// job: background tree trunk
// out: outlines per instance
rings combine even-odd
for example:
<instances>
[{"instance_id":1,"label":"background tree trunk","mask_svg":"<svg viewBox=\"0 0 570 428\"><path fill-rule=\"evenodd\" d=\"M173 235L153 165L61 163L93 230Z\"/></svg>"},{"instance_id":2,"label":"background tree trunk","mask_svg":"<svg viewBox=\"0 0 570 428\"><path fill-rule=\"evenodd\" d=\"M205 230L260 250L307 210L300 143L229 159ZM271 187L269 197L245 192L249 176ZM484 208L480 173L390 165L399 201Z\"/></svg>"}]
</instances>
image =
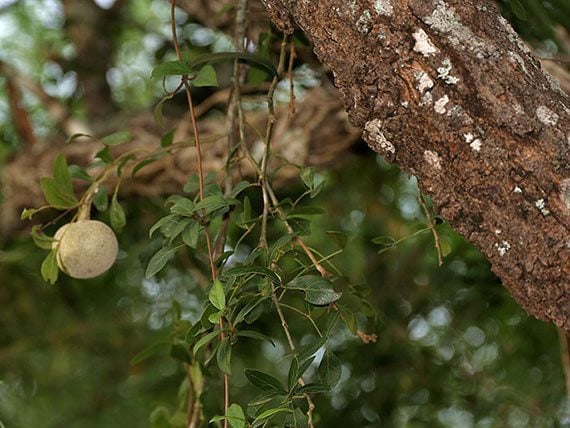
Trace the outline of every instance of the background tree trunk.
<instances>
[{"instance_id":1,"label":"background tree trunk","mask_svg":"<svg viewBox=\"0 0 570 428\"><path fill-rule=\"evenodd\" d=\"M300 1L296 0L263 0L275 24L284 31L292 32L295 26L301 28L313 42L317 56L331 69L352 123L364 130L364 137L371 148L418 177L421 189L432 197L436 208L458 232L475 245L488 257L494 270L519 304L534 316L554 323L570 331L570 100L534 57L491 2L482 0L351 0Z\"/></svg>"}]
</instances>

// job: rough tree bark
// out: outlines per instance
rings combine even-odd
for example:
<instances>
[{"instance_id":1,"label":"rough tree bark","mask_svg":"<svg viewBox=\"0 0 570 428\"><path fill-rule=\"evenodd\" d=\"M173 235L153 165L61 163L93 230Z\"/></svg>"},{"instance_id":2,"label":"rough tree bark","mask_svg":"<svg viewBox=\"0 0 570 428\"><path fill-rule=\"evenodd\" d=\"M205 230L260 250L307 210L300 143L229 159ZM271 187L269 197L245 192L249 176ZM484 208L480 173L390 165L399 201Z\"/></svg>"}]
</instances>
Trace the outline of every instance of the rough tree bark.
<instances>
[{"instance_id":1,"label":"rough tree bark","mask_svg":"<svg viewBox=\"0 0 570 428\"><path fill-rule=\"evenodd\" d=\"M436 208L458 232L475 245L488 257L494 270L519 304L536 317L553 322L570 332L570 100L546 72L489 0L263 0L275 24L284 31L291 32L299 26L313 42L317 56L331 69L352 123L364 130L364 137L371 148L418 177L422 191L432 197Z\"/></svg>"}]
</instances>

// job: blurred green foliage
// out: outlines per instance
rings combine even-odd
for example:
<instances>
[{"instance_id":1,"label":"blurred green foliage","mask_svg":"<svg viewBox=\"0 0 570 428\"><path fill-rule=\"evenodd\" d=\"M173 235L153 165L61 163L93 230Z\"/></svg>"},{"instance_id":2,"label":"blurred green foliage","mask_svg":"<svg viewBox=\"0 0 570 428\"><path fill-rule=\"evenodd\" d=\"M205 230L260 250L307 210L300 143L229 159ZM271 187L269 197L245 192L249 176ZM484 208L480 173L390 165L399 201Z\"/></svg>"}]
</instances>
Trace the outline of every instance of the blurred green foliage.
<instances>
[{"instance_id":1,"label":"blurred green foliage","mask_svg":"<svg viewBox=\"0 0 570 428\"><path fill-rule=\"evenodd\" d=\"M309 243L329 254L338 248L328 232L341 230L349 237L345 250L333 260L350 282L360 284L380 317L367 333L377 333L378 342L366 344L343 330L331 338L331 348L343 361L341 382L333 392L316 397L316 418L320 426L397 427L551 427L570 426L570 402L566 399L555 328L526 316L502 287L483 256L445 225L438 227L446 256L444 266L439 269L431 232L422 233L381 254L371 240L379 236L407 237L425 226L414 180L360 147L355 149L340 169L326 173L326 188L313 202L327 213L314 219ZM184 372L165 352L133 366L129 361L140 351L167 336L174 318L173 301L180 303L183 317L196 322L208 297L188 272L197 262L183 253L157 278L145 279L143 261L158 248L159 242L149 240L147 231L166 210L149 200L131 200L126 208L129 221L120 237L121 257L117 265L102 277L84 282L64 277L53 287L42 282L39 269L43 255L27 237L0 238L0 426L12 427L150 427L149 415L156 406L172 407ZM63 35L60 2L23 0L0 10L0 59L7 60L42 82L42 87L67 103L75 114L83 114L72 73L49 60L46 51L56 51L58 56L73 58L73 49ZM125 111L148 108L162 89L148 77L168 36L168 14L163 1L133 0L128 5L128 22L116 38L115 62L108 78L118 107ZM247 367L258 367L283 380L287 378L286 342L275 314L269 311L261 316L261 332L277 339L275 347L254 340L235 347L231 395L245 401L256 394L242 372ZM500 2L506 16L524 36L553 50L557 40L552 29L558 24L570 30L568 1L506 0ZM0 92L0 160L18 149L20 144L10 123L6 97ZM40 136L50 136L51 122L38 100L28 93L24 100ZM222 382L211 384L203 399L205 409L214 414L220 409ZM305 319L290 316L290 328L306 344L313 339ZM203 50L221 50L229 44L227 37L210 30ZM303 191L299 179L282 188L281 197L295 197ZM205 28L193 23L187 26L189 36ZM254 210L260 205L252 196Z\"/></svg>"}]
</instances>

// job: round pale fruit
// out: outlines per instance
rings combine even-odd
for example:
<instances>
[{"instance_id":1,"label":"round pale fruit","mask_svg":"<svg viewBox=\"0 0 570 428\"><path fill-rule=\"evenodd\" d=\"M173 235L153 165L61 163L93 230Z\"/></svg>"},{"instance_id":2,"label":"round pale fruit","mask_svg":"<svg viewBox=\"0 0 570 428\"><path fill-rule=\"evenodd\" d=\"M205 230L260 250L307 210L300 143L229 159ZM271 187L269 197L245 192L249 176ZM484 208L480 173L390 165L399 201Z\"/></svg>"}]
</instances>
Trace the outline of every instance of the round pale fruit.
<instances>
[{"instance_id":1,"label":"round pale fruit","mask_svg":"<svg viewBox=\"0 0 570 428\"><path fill-rule=\"evenodd\" d=\"M107 271L112 266L116 259L118 251L118 243L115 235L111 228L104 223L94 220L84 220L64 225L55 234L52 247L58 247L57 256L57 261L59 268L73 278L83 279L96 277Z\"/></svg>"}]
</instances>

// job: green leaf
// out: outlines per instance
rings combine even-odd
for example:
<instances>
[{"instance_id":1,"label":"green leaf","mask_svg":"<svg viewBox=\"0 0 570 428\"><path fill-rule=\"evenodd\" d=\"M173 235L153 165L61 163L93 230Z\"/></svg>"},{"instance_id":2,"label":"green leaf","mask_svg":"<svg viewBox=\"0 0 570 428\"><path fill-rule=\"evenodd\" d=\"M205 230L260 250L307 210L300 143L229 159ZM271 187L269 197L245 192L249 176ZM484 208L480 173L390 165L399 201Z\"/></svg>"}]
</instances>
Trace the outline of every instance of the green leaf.
<instances>
[{"instance_id":1,"label":"green leaf","mask_svg":"<svg viewBox=\"0 0 570 428\"><path fill-rule=\"evenodd\" d=\"M184 192L189 193L196 193L199 189L199 179L197 175L191 175L188 179L186 184L185 184L183 188Z\"/></svg>"},{"instance_id":2,"label":"green leaf","mask_svg":"<svg viewBox=\"0 0 570 428\"><path fill-rule=\"evenodd\" d=\"M238 313L233 321L233 324L238 324L242 322L247 316L251 312L259 305L266 300L269 299L269 296L262 296L255 299L249 300L246 304Z\"/></svg>"},{"instance_id":3,"label":"green leaf","mask_svg":"<svg viewBox=\"0 0 570 428\"><path fill-rule=\"evenodd\" d=\"M217 360L218 366L226 375L231 375L231 341L227 337L222 340L217 352Z\"/></svg>"},{"instance_id":4,"label":"green leaf","mask_svg":"<svg viewBox=\"0 0 570 428\"><path fill-rule=\"evenodd\" d=\"M48 177L44 177L40 179L40 186L46 200L49 204L55 208L60 209L64 209L71 208L77 205L78 202L74 195L70 195L62 193L58 187L54 179Z\"/></svg>"},{"instance_id":5,"label":"green leaf","mask_svg":"<svg viewBox=\"0 0 570 428\"><path fill-rule=\"evenodd\" d=\"M66 160L65 155L61 154L55 158L53 165L53 175L55 183L58 189L62 194L71 196L75 200L75 196L73 191L73 187Z\"/></svg>"},{"instance_id":6,"label":"green leaf","mask_svg":"<svg viewBox=\"0 0 570 428\"><path fill-rule=\"evenodd\" d=\"M308 189L311 189L313 184L314 174L315 176L315 168L313 167L306 167L301 170L300 177L303 182Z\"/></svg>"},{"instance_id":7,"label":"green leaf","mask_svg":"<svg viewBox=\"0 0 570 428\"><path fill-rule=\"evenodd\" d=\"M310 356L312 357L307 358L299 365L298 372L298 377L302 377L314 361L316 357L314 356Z\"/></svg>"},{"instance_id":8,"label":"green leaf","mask_svg":"<svg viewBox=\"0 0 570 428\"><path fill-rule=\"evenodd\" d=\"M298 394L306 394L329 392L332 388L326 385L315 383L309 383L297 389L296 392Z\"/></svg>"},{"instance_id":9,"label":"green leaf","mask_svg":"<svg viewBox=\"0 0 570 428\"><path fill-rule=\"evenodd\" d=\"M57 263L57 249L52 249L42 263L40 271L43 279L53 285L57 280L59 271Z\"/></svg>"},{"instance_id":10,"label":"green leaf","mask_svg":"<svg viewBox=\"0 0 570 428\"><path fill-rule=\"evenodd\" d=\"M275 347L275 344L273 340L269 337L263 334L253 330L241 330L237 332L237 336L240 337L247 337L252 338L257 340L266 341L271 344Z\"/></svg>"},{"instance_id":11,"label":"green leaf","mask_svg":"<svg viewBox=\"0 0 570 428\"><path fill-rule=\"evenodd\" d=\"M281 392L276 390L269 390L262 392L257 395L248 403L248 407L253 407L262 406L266 404L280 395L285 395Z\"/></svg>"},{"instance_id":12,"label":"green leaf","mask_svg":"<svg viewBox=\"0 0 570 428\"><path fill-rule=\"evenodd\" d=\"M179 195L173 195L167 199L166 204L173 204L170 210L173 214L187 215L191 215L194 211L194 204L191 199L185 198Z\"/></svg>"},{"instance_id":13,"label":"green leaf","mask_svg":"<svg viewBox=\"0 0 570 428\"><path fill-rule=\"evenodd\" d=\"M208 296L209 300L216 309L223 311L226 307L225 291L222 283L220 280L216 279L210 291Z\"/></svg>"},{"instance_id":14,"label":"green leaf","mask_svg":"<svg viewBox=\"0 0 570 428\"><path fill-rule=\"evenodd\" d=\"M150 278L160 271L166 264L181 246L178 246L173 248L162 248L150 259L149 263L145 272L145 276L147 279Z\"/></svg>"},{"instance_id":15,"label":"green leaf","mask_svg":"<svg viewBox=\"0 0 570 428\"><path fill-rule=\"evenodd\" d=\"M279 408L275 408L269 409L263 412L254 419L253 425L254 427L258 426L262 423L266 423L265 419L268 419L280 413L292 413L292 410L288 408L280 407Z\"/></svg>"},{"instance_id":16,"label":"green leaf","mask_svg":"<svg viewBox=\"0 0 570 428\"><path fill-rule=\"evenodd\" d=\"M99 212L103 212L107 210L108 206L108 194L106 188L102 186L100 186L93 196L93 204L95 207Z\"/></svg>"},{"instance_id":17,"label":"green leaf","mask_svg":"<svg viewBox=\"0 0 570 428\"><path fill-rule=\"evenodd\" d=\"M161 147L167 147L171 145L172 145L174 136L175 129L173 129L171 130L162 136L161 141L160 143Z\"/></svg>"},{"instance_id":18,"label":"green leaf","mask_svg":"<svg viewBox=\"0 0 570 428\"><path fill-rule=\"evenodd\" d=\"M300 290L305 291L305 300L310 303L317 306L328 305L336 301L341 297L342 293L335 292L330 281L317 275L306 275L295 278L285 286L289 289Z\"/></svg>"},{"instance_id":19,"label":"green leaf","mask_svg":"<svg viewBox=\"0 0 570 428\"><path fill-rule=\"evenodd\" d=\"M232 190L230 196L231 198L235 198L244 190L251 185L250 184L248 181L240 181Z\"/></svg>"},{"instance_id":20,"label":"green leaf","mask_svg":"<svg viewBox=\"0 0 570 428\"><path fill-rule=\"evenodd\" d=\"M20 219L23 220L30 219L34 216L33 215L39 211L38 209L26 208L21 212Z\"/></svg>"},{"instance_id":21,"label":"green leaf","mask_svg":"<svg viewBox=\"0 0 570 428\"><path fill-rule=\"evenodd\" d=\"M325 178L320 174L316 173L314 167L307 167L302 170L300 175L303 182L310 191L310 197L313 198L321 191L324 186Z\"/></svg>"},{"instance_id":22,"label":"green leaf","mask_svg":"<svg viewBox=\"0 0 570 428\"><path fill-rule=\"evenodd\" d=\"M149 346L138 353L130 360L130 365L136 365L144 361L160 352L165 351L168 347L170 343L166 341L159 341Z\"/></svg>"},{"instance_id":23,"label":"green leaf","mask_svg":"<svg viewBox=\"0 0 570 428\"><path fill-rule=\"evenodd\" d=\"M299 362L297 358L298 357L293 357L288 374L288 388L290 392L297 384L297 382L300 376L299 375Z\"/></svg>"},{"instance_id":24,"label":"green leaf","mask_svg":"<svg viewBox=\"0 0 570 428\"><path fill-rule=\"evenodd\" d=\"M218 311L213 313L208 316L208 321L212 324L217 325L222 317L224 313L223 311Z\"/></svg>"},{"instance_id":25,"label":"green leaf","mask_svg":"<svg viewBox=\"0 0 570 428\"><path fill-rule=\"evenodd\" d=\"M289 224L297 236L306 236L311 234L311 223L309 220L302 218L295 217L287 219Z\"/></svg>"},{"instance_id":26,"label":"green leaf","mask_svg":"<svg viewBox=\"0 0 570 428\"><path fill-rule=\"evenodd\" d=\"M265 276L269 278L273 282L277 285L281 285L281 279L276 273L269 269L265 267L259 266L242 266L240 267L232 268L224 272L224 275L231 277L235 276L258 275Z\"/></svg>"},{"instance_id":27,"label":"green leaf","mask_svg":"<svg viewBox=\"0 0 570 428\"><path fill-rule=\"evenodd\" d=\"M152 238L153 233L157 230L162 229L166 224L170 222L175 218L178 216L174 214L170 214L160 219L153 225L149 231L149 238Z\"/></svg>"},{"instance_id":28,"label":"green leaf","mask_svg":"<svg viewBox=\"0 0 570 428\"><path fill-rule=\"evenodd\" d=\"M210 342L222 332L220 330L216 330L207 334L197 341L193 348L193 353L194 355L204 346Z\"/></svg>"},{"instance_id":29,"label":"green leaf","mask_svg":"<svg viewBox=\"0 0 570 428\"><path fill-rule=\"evenodd\" d=\"M169 238L170 242L180 235L184 230L193 220L189 218L177 215L167 223L161 228L161 232L165 237Z\"/></svg>"},{"instance_id":30,"label":"green leaf","mask_svg":"<svg viewBox=\"0 0 570 428\"><path fill-rule=\"evenodd\" d=\"M228 407L227 411L227 415L231 428L245 428L246 422L245 415L242 408L238 404L234 403Z\"/></svg>"},{"instance_id":31,"label":"green leaf","mask_svg":"<svg viewBox=\"0 0 570 428\"><path fill-rule=\"evenodd\" d=\"M296 207L291 211L287 214L287 217L295 217L304 216L321 215L325 213L326 212L322 208L314 206L298 206L300 207Z\"/></svg>"},{"instance_id":32,"label":"green leaf","mask_svg":"<svg viewBox=\"0 0 570 428\"><path fill-rule=\"evenodd\" d=\"M276 257L278 252L286 245L295 238L295 234L286 234L288 235L284 235L277 240L271 247L269 258L269 263L272 263L276 261Z\"/></svg>"},{"instance_id":33,"label":"green leaf","mask_svg":"<svg viewBox=\"0 0 570 428\"><path fill-rule=\"evenodd\" d=\"M174 94L169 94L161 99L161 100L155 107L153 111L153 115L156 123L162 128L164 127L163 114L163 107L165 102L173 98Z\"/></svg>"},{"instance_id":34,"label":"green leaf","mask_svg":"<svg viewBox=\"0 0 570 428\"><path fill-rule=\"evenodd\" d=\"M388 250L394 246L395 244L396 246L396 240L390 236L378 236L371 241L375 244L380 245L380 250L378 250L379 253L383 253L384 251Z\"/></svg>"},{"instance_id":35,"label":"green leaf","mask_svg":"<svg viewBox=\"0 0 570 428\"><path fill-rule=\"evenodd\" d=\"M102 138L100 140L104 145L109 147L119 145L127 142L131 140L132 136L130 131L120 131L115 133L114 133Z\"/></svg>"},{"instance_id":36,"label":"green leaf","mask_svg":"<svg viewBox=\"0 0 570 428\"><path fill-rule=\"evenodd\" d=\"M274 390L284 395L287 393L279 381L274 377L268 374L256 369L245 369L245 374L249 381L256 386L261 389L265 391Z\"/></svg>"},{"instance_id":37,"label":"green leaf","mask_svg":"<svg viewBox=\"0 0 570 428\"><path fill-rule=\"evenodd\" d=\"M68 166L68 170L71 177L72 178L82 180L89 182L93 181L92 177L88 174L86 170L78 165L73 164Z\"/></svg>"},{"instance_id":38,"label":"green leaf","mask_svg":"<svg viewBox=\"0 0 570 428\"><path fill-rule=\"evenodd\" d=\"M242 409L239 405L235 403L228 407L227 416L216 416L210 419L210 423L228 420L229 424L231 428L245 428L246 424L246 421L244 413Z\"/></svg>"},{"instance_id":39,"label":"green leaf","mask_svg":"<svg viewBox=\"0 0 570 428\"><path fill-rule=\"evenodd\" d=\"M46 235L40 230L40 225L35 225L37 226L33 226L31 232L32 238L36 246L43 249L50 250L52 249L52 243L55 242L55 239Z\"/></svg>"},{"instance_id":40,"label":"green leaf","mask_svg":"<svg viewBox=\"0 0 570 428\"><path fill-rule=\"evenodd\" d=\"M216 71L213 66L209 65L205 65L197 72L196 76L192 81L192 85L196 87L215 87L219 86L217 75Z\"/></svg>"},{"instance_id":41,"label":"green leaf","mask_svg":"<svg viewBox=\"0 0 570 428\"><path fill-rule=\"evenodd\" d=\"M117 199L117 194L115 193L112 198L110 213L110 220L112 228L116 231L120 232L126 224L126 218L125 213L123 209Z\"/></svg>"},{"instance_id":42,"label":"green leaf","mask_svg":"<svg viewBox=\"0 0 570 428\"><path fill-rule=\"evenodd\" d=\"M335 387L340 380L342 373L342 363L334 353L327 349L325 351L317 372L317 374L323 384L327 386L331 389Z\"/></svg>"},{"instance_id":43,"label":"green leaf","mask_svg":"<svg viewBox=\"0 0 570 428\"><path fill-rule=\"evenodd\" d=\"M206 196L203 200L197 203L194 208L194 212L200 212L204 209L204 215L207 215L215 211L235 205L239 204L239 201L235 199L227 199L220 195L209 195L211 196Z\"/></svg>"},{"instance_id":44,"label":"green leaf","mask_svg":"<svg viewBox=\"0 0 570 428\"><path fill-rule=\"evenodd\" d=\"M275 76L277 76L278 72L272 63L260 56L244 52L221 52L219 53L214 53L202 55L189 62L188 65L191 69L195 69L198 66L204 64L230 60L236 60L242 62L246 62L252 65L252 66L261 67L267 70Z\"/></svg>"},{"instance_id":45,"label":"green leaf","mask_svg":"<svg viewBox=\"0 0 570 428\"><path fill-rule=\"evenodd\" d=\"M183 242L188 246L192 248L197 248L198 239L201 226L199 222L195 221L188 224L183 231L181 235Z\"/></svg>"},{"instance_id":46,"label":"green leaf","mask_svg":"<svg viewBox=\"0 0 570 428\"><path fill-rule=\"evenodd\" d=\"M106 146L104 148L98 151L95 155L96 158L98 158L105 163L108 164L112 163L113 159L110 153L109 148L110 147Z\"/></svg>"},{"instance_id":47,"label":"green leaf","mask_svg":"<svg viewBox=\"0 0 570 428\"><path fill-rule=\"evenodd\" d=\"M297 348L297 355L300 362L302 363L311 357L325 344L327 339L326 337L323 337L312 343L299 348Z\"/></svg>"},{"instance_id":48,"label":"green leaf","mask_svg":"<svg viewBox=\"0 0 570 428\"><path fill-rule=\"evenodd\" d=\"M187 75L192 72L192 68L186 64L178 60L174 61L168 61L157 65L153 70L151 74L151 78L161 78L166 76L175 75Z\"/></svg>"}]
</instances>

